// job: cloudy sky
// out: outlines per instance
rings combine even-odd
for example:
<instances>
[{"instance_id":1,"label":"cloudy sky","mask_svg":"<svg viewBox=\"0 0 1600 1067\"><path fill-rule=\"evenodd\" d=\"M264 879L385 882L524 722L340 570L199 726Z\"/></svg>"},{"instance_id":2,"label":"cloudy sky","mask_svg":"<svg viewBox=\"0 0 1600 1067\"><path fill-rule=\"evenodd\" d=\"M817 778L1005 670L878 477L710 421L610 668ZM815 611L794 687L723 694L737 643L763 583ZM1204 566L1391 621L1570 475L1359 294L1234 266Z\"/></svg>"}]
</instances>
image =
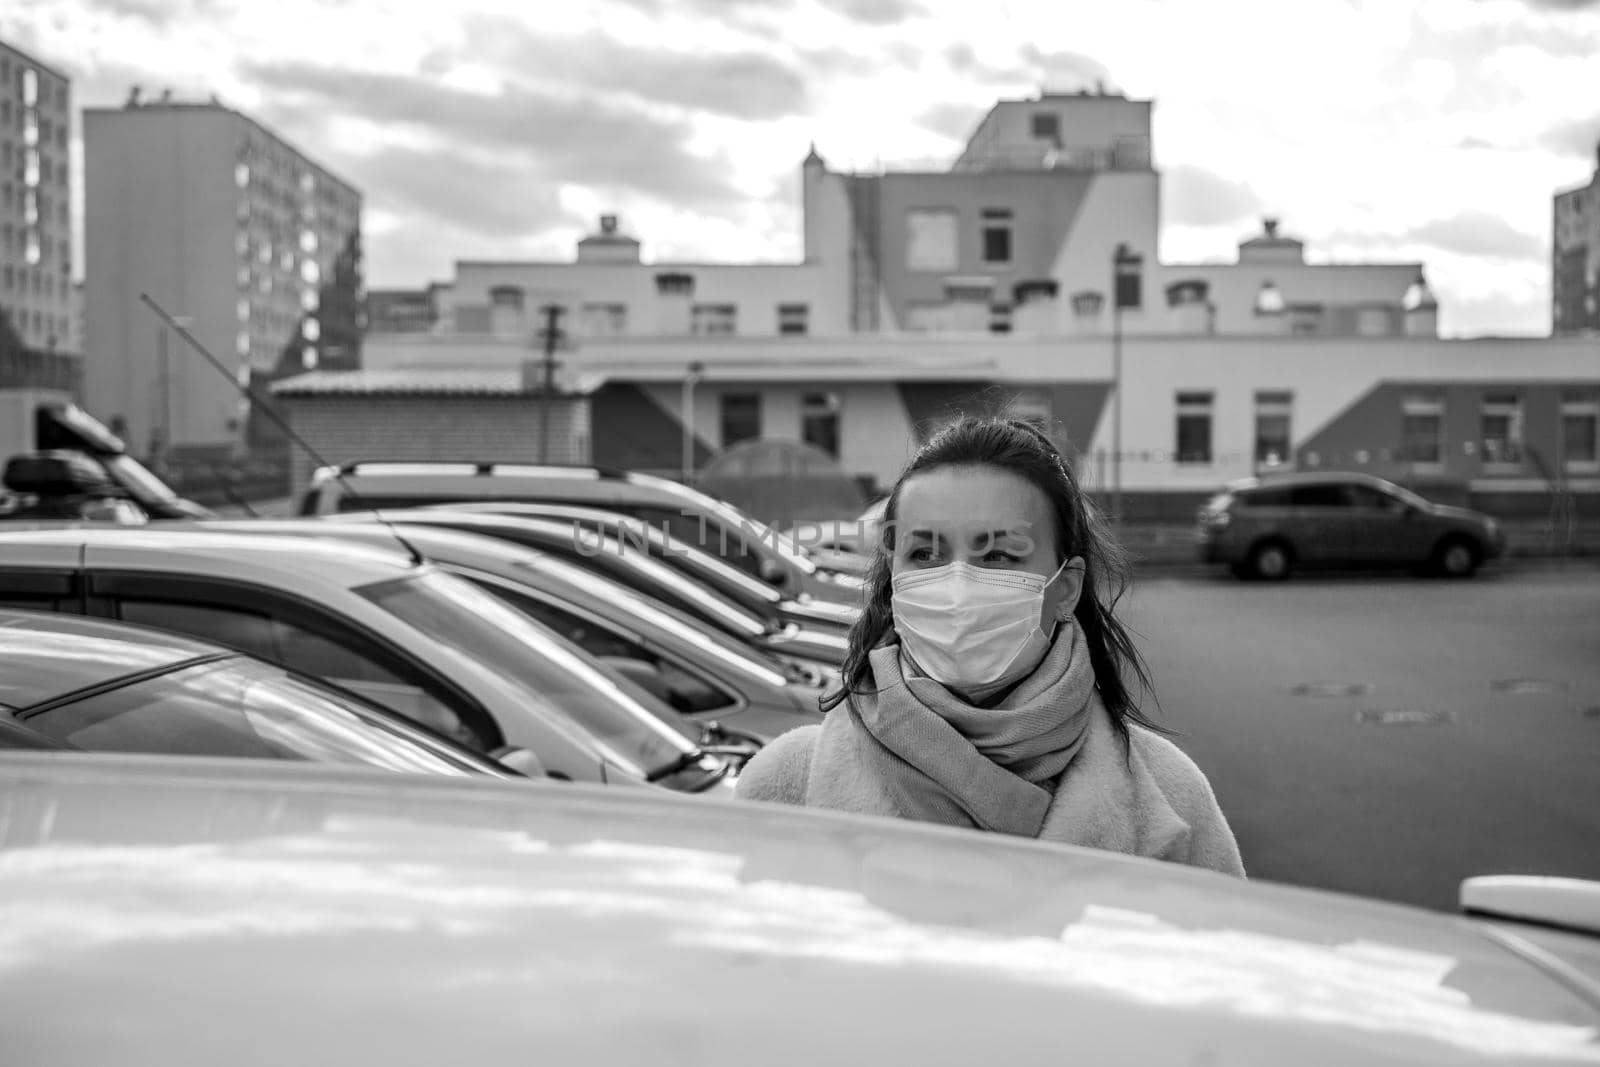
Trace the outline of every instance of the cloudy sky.
<instances>
[{"instance_id":1,"label":"cloudy sky","mask_svg":"<svg viewBox=\"0 0 1600 1067\"><path fill-rule=\"evenodd\" d=\"M1103 84L1155 104L1155 159L1163 174L1163 261L1227 260L1270 213L1320 261L1423 260L1441 301L1441 331L1450 335L1547 333L1551 194L1589 181L1600 136L1600 0L756 0L0 0L0 36L72 76L78 107L120 106L131 85L197 99L211 95L252 114L364 191L370 287L407 286L448 278L455 258L567 258L600 211L617 211L652 260L789 260L799 255L798 167L812 141L835 169L947 165L994 100Z\"/></svg>"}]
</instances>

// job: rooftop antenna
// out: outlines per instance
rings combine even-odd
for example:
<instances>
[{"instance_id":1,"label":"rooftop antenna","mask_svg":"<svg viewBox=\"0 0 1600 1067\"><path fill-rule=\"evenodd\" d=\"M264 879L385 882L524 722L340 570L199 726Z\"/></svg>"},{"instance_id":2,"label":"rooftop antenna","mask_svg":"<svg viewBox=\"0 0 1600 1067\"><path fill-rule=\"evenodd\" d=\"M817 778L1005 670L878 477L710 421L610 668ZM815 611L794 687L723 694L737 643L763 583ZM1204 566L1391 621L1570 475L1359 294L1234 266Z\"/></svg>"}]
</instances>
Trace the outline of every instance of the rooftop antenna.
<instances>
[{"instance_id":1,"label":"rooftop antenna","mask_svg":"<svg viewBox=\"0 0 1600 1067\"><path fill-rule=\"evenodd\" d=\"M253 388L240 383L215 356L191 334L189 330L146 293L140 293L140 299L158 315L168 327L172 329L226 379L244 394L258 410L263 412L296 444L300 447L323 468L332 469L335 477L352 499L361 502L363 498L346 480L342 469L337 465L331 464L290 426L265 399L257 395ZM370 508L376 519L383 524L398 543L406 549L415 565L428 562L426 557L401 535L394 523L377 508Z\"/></svg>"}]
</instances>

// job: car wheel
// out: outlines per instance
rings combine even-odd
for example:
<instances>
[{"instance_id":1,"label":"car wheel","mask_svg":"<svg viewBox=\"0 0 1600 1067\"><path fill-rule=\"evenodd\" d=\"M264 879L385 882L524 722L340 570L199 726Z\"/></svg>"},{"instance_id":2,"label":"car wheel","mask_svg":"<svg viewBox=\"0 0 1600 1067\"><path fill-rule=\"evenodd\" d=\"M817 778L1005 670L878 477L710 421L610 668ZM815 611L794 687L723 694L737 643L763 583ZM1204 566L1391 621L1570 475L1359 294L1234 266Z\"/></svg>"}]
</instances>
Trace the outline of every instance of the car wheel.
<instances>
[{"instance_id":1,"label":"car wheel","mask_svg":"<svg viewBox=\"0 0 1600 1067\"><path fill-rule=\"evenodd\" d=\"M1251 574L1260 579L1270 581L1279 581L1288 577L1293 567L1293 559L1288 547L1281 542L1269 541L1255 546L1250 553L1248 566Z\"/></svg>"},{"instance_id":2,"label":"car wheel","mask_svg":"<svg viewBox=\"0 0 1600 1067\"><path fill-rule=\"evenodd\" d=\"M1446 539L1436 548L1433 558L1433 566L1436 573L1446 577L1460 578L1472 575L1480 564L1480 554L1476 546L1466 539L1457 537Z\"/></svg>"}]
</instances>

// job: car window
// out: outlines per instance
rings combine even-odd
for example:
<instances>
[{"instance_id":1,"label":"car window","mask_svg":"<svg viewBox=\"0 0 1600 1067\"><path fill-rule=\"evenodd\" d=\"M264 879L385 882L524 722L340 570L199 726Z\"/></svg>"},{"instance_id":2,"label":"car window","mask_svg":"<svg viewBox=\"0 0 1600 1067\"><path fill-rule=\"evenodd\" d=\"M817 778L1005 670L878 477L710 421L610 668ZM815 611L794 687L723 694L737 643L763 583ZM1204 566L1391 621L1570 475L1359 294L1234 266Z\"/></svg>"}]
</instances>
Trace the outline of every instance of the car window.
<instances>
[{"instance_id":1,"label":"car window","mask_svg":"<svg viewBox=\"0 0 1600 1067\"><path fill-rule=\"evenodd\" d=\"M531 708L543 708L579 724L606 749L616 766L632 768L641 776L676 761L695 747L689 739L665 720L676 718L664 707L660 716L641 703L646 694L635 694L602 671L587 656L523 614L465 580L445 573L431 573L371 584L355 590L362 597L521 689Z\"/></svg>"},{"instance_id":2,"label":"car window","mask_svg":"<svg viewBox=\"0 0 1600 1067\"><path fill-rule=\"evenodd\" d=\"M1292 506L1304 508L1347 508L1351 505L1346 486L1338 484L1317 484L1293 487L1290 491L1290 502Z\"/></svg>"},{"instance_id":3,"label":"car window","mask_svg":"<svg viewBox=\"0 0 1600 1067\"><path fill-rule=\"evenodd\" d=\"M122 620L208 640L352 689L371 699L479 752L489 752L501 742L473 726L420 674L392 668L340 643L268 614L232 607L125 597L119 601Z\"/></svg>"},{"instance_id":4,"label":"car window","mask_svg":"<svg viewBox=\"0 0 1600 1067\"><path fill-rule=\"evenodd\" d=\"M28 716L28 726L48 736L88 750L306 760L371 765L406 773L470 774L466 762L451 760L400 733L388 731L357 711L351 699L300 680L278 667L238 657L191 666Z\"/></svg>"},{"instance_id":5,"label":"car window","mask_svg":"<svg viewBox=\"0 0 1600 1067\"><path fill-rule=\"evenodd\" d=\"M1290 493L1287 487L1278 487L1267 489L1260 489L1239 495L1239 506L1246 508L1262 508L1285 507L1290 505Z\"/></svg>"},{"instance_id":6,"label":"car window","mask_svg":"<svg viewBox=\"0 0 1600 1067\"><path fill-rule=\"evenodd\" d=\"M1402 501L1390 494L1369 486L1353 485L1347 488L1353 506L1357 508L1395 512L1402 510L1404 506Z\"/></svg>"},{"instance_id":7,"label":"car window","mask_svg":"<svg viewBox=\"0 0 1600 1067\"><path fill-rule=\"evenodd\" d=\"M684 713L693 713L724 709L737 703L736 696L700 676L654 653L635 641L609 628L530 595L483 581L480 586L598 658L620 658L637 661L650 667L658 678L660 690L674 710Z\"/></svg>"}]
</instances>

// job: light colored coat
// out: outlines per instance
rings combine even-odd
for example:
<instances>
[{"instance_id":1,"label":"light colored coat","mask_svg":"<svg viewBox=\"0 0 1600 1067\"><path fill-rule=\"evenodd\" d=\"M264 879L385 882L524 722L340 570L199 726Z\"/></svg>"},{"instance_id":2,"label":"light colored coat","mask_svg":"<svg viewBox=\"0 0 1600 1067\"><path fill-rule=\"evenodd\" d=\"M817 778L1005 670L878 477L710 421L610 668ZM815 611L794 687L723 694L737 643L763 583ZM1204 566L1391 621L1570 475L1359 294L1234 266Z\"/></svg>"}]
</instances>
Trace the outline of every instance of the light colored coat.
<instances>
[{"instance_id":1,"label":"light colored coat","mask_svg":"<svg viewBox=\"0 0 1600 1067\"><path fill-rule=\"evenodd\" d=\"M1038 837L1041 841L1078 845L1196 866L1243 878L1245 872L1236 842L1204 773L1171 740L1129 723L1129 747L1125 749L1104 707L1095 699L1085 744L1058 783ZM789 731L768 744L743 770L736 790L739 798L806 806L815 740L820 727L811 724ZM882 782L862 781L851 784L856 798L848 810L881 815L894 810Z\"/></svg>"}]
</instances>

